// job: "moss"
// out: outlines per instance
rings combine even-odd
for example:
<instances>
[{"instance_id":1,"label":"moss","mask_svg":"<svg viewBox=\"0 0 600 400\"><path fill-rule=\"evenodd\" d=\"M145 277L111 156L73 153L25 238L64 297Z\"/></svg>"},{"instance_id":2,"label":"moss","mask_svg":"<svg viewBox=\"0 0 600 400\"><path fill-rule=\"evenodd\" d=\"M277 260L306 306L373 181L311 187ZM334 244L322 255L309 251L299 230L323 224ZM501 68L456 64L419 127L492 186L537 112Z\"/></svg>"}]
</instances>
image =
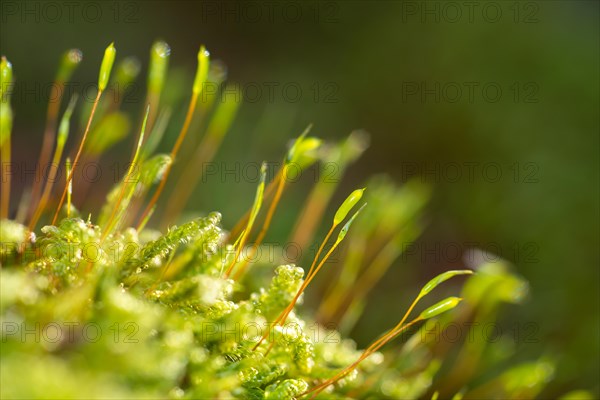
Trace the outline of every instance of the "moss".
<instances>
[{"instance_id":1,"label":"moss","mask_svg":"<svg viewBox=\"0 0 600 400\"><path fill-rule=\"evenodd\" d=\"M223 228L218 211L161 231L145 229L188 127L184 125L172 153L152 155L164 130L164 114L153 124L167 66L168 50L152 58L151 77L154 81L143 125L149 124L150 138L145 144L141 133L134 159L140 154L140 168L133 168L110 192L98 217L83 220L68 198L59 199L54 221L38 230L7 218L1 220L0 318L2 323L1 398L237 398L241 399L344 398L414 398L441 394L446 396L476 393L479 397L537 395L551 378L554 365L548 360L519 365L472 388L481 376L474 371L496 367L488 341L453 343L424 339L419 323L436 315L440 323L494 321L502 303L519 303L526 294L526 283L501 262L482 266L479 273L470 277L461 298L449 297L415 318L412 308L446 279L472 271L451 271L434 278L424 288L397 325L378 338L366 349L361 351L347 334L362 311L368 293L403 251L402 243L416 239L423 226L419 216L430 190L414 181L400 188L386 178L378 178L351 194L336 212L332 226L308 272L293 264L275 265L238 259L249 238L263 202L273 196L260 232L251 249L257 249L273 217L285 186L285 171L293 161L304 168L337 155L348 163L358 157L364 148L363 144L344 157L350 140L337 144L301 134L286 154L281 172L267 186L264 172L254 201L244 199L252 208L231 231ZM322 249L334 249L345 239L350 247L342 255L340 279L333 279L318 310L299 310L306 288L333 251L318 259ZM314 218L320 219L335 188L319 181L314 190L293 236L306 240L314 235ZM201 47L199 71L192 91L195 97L216 72L208 70L208 53ZM383 346L399 336L409 340L402 350L383 354ZM217 145L211 141L201 143L197 154L214 154ZM362 215L351 211L364 198L371 204ZM465 352L478 357L450 357L449 347ZM105 87L110 67L104 64L99 78ZM231 114L219 115L218 126L229 126ZM155 184L159 185L150 202L145 197ZM109 117L99 107L99 125ZM137 209L148 204L136 225ZM339 321L335 330L321 322ZM327 241L337 228L338 233L333 245ZM193 101L188 112L191 119L195 109ZM397 306L391 303L388 312L397 312ZM40 207L48 217L54 211ZM3 196L3 212L9 207Z\"/></svg>"}]
</instances>

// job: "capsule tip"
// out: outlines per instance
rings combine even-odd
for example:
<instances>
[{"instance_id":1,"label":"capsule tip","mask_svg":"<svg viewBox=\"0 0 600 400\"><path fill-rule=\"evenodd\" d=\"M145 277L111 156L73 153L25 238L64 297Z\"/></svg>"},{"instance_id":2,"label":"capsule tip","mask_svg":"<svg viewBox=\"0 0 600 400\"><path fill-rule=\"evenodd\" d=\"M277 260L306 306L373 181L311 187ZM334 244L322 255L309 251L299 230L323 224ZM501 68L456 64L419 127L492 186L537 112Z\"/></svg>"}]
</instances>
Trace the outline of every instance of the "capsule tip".
<instances>
[{"instance_id":1,"label":"capsule tip","mask_svg":"<svg viewBox=\"0 0 600 400\"><path fill-rule=\"evenodd\" d=\"M67 55L67 59L70 63L75 64L79 64L82 60L83 56L82 52L78 49L72 49L68 51Z\"/></svg>"},{"instance_id":2,"label":"capsule tip","mask_svg":"<svg viewBox=\"0 0 600 400\"><path fill-rule=\"evenodd\" d=\"M165 41L156 41L153 45L152 50L155 55L162 58L165 58L169 56L171 52L171 48L170 47Z\"/></svg>"}]
</instances>

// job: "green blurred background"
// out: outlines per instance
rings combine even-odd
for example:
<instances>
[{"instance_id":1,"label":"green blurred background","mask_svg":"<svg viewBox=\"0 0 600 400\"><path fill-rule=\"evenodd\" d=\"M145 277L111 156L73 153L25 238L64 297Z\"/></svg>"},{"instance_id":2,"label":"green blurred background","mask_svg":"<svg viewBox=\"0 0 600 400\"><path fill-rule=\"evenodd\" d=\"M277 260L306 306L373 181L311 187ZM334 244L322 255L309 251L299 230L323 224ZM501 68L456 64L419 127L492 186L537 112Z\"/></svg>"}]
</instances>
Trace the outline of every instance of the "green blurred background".
<instances>
[{"instance_id":1,"label":"green blurred background","mask_svg":"<svg viewBox=\"0 0 600 400\"><path fill-rule=\"evenodd\" d=\"M371 133L371 147L346 175L339 193L345 193L375 173L388 173L400 182L424 174L421 179L433 187L433 199L427 211L428 228L415 247L398 262L372 294L371 303L353 335L362 345L397 319L389 304L406 304L421 281L446 268L464 264L459 254L474 246L500 255L515 264L515 270L531 282L531 298L526 305L506 310L505 327L533 322L538 328L533 343L519 343L523 358L546 355L559 358L558 377L553 386L557 393L571 386L598 390L600 346L599 313L599 37L599 3L595 1L483 2L387 1L307 2L125 1L81 2L69 10L62 1L54 11L42 2L2 2L0 51L13 62L16 79L29 90L17 91L13 103L16 113L14 145L16 162L37 158L47 104L34 85L51 83L62 51L77 46L85 58L74 79L82 84L95 81L103 49L114 39L120 57L133 54L141 60L144 75L151 43L160 37L171 45L171 84L193 73L198 45L203 43L228 66L229 81L239 82L248 97L215 161L223 166L241 165L241 178L210 176L196 191L190 209L223 211L225 225L230 227L250 204L256 181L244 178L244 163L279 160L289 139L313 122L315 136L340 140L352 130L360 127ZM287 193L270 236L287 235L311 184L305 180ZM123 108L139 114L143 103L144 79L139 79L140 86L129 95ZM127 158L131 150L131 139L118 146L104 162L107 170L114 160ZM178 130L175 122L161 148L167 152ZM174 114L175 121L182 120L183 106ZM109 186L110 177L97 184ZM16 182L18 194L25 181Z\"/></svg>"}]
</instances>

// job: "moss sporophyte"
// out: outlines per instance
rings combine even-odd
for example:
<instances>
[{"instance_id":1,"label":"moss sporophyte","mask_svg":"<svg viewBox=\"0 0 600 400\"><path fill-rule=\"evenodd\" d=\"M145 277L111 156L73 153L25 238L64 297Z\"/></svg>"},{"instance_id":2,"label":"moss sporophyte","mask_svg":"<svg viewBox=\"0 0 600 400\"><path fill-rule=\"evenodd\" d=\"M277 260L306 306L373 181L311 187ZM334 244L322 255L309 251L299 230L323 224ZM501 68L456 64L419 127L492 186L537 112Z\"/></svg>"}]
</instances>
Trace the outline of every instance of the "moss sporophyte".
<instances>
[{"instance_id":1,"label":"moss sporophyte","mask_svg":"<svg viewBox=\"0 0 600 400\"><path fill-rule=\"evenodd\" d=\"M159 40L151 47L145 101L140 107L141 115L134 120L121 109L122 84L136 81L141 63L130 56L118 61L115 44L107 46L100 68L95 99L89 104L75 96L49 103L38 164L43 168L52 163L49 178L24 190L21 198L11 197L11 171L2 167L0 280L2 331L1 398L238 398L242 399L345 398L473 398L519 398L536 396L552 376L553 365L548 359L516 364L503 373L481 375L478 371L498 369L492 341L479 337L447 343L439 333L450 324L492 323L503 303L520 302L528 285L502 262L479 265L476 275L470 270L450 270L432 279L420 291L398 282L403 292L416 298L403 314L392 301L381 314L397 323L360 351L349 335L365 313L374 313L366 307L368 295L404 251L405 245L417 238L425 226L420 215L429 195L429 188L414 180L400 186L381 176L369 180L364 187L350 192L336 210L328 206L346 169L368 147L368 135L358 130L339 143L316 138L309 127L292 142L278 171L269 180L268 163L263 163L254 195L238 199L249 208L229 230L222 226L220 213L215 212L175 225L201 176L197 164L214 160L240 105L215 93L209 101L198 101L208 82L230 92L222 63L212 61L209 52L200 45L196 74L187 91L187 112L180 127L169 117L180 104L170 104L163 92L169 82L170 45ZM319 244L314 255L286 261L261 257L264 241L292 183L286 178L292 168L322 168L331 161L337 164L335 184L320 174L287 240L302 247ZM132 137L131 159L99 211L77 200L90 190L77 172L86 161L98 160L126 136ZM15 81L12 64L3 56L0 65L0 135L2 163L10 163L13 119L9 86ZM75 48L62 56L55 82L64 86L84 58ZM455 276L467 278L459 297L441 295L424 305L442 283ZM179 131L168 154L156 153L168 126ZM322 237L317 224L328 210L334 214ZM299 307L309 291L313 299L321 298L314 310ZM191 135L200 138L192 152L179 152ZM171 194L164 190L169 179L179 182ZM318 290L311 289L317 275L326 277ZM183 175L171 174L173 165L183 166ZM206 124L193 124L198 115L206 119ZM82 123L79 128L74 121L79 113ZM437 324L437 336L428 324ZM66 148L70 136L73 148ZM459 291L447 285L446 291Z\"/></svg>"}]
</instances>

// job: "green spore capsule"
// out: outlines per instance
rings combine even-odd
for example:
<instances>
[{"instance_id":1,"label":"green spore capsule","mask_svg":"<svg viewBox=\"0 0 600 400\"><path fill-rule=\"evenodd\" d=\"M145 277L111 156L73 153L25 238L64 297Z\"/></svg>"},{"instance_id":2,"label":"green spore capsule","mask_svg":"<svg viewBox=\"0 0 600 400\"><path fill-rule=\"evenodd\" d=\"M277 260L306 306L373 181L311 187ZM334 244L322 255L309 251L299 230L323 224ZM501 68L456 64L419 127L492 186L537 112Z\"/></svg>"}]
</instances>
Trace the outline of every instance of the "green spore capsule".
<instances>
[{"instance_id":1,"label":"green spore capsule","mask_svg":"<svg viewBox=\"0 0 600 400\"><path fill-rule=\"evenodd\" d=\"M157 96L162 90L168 68L168 64L171 50L169 45L163 41L156 41L151 48L150 57L150 63L148 75L148 88L149 92Z\"/></svg>"},{"instance_id":2,"label":"green spore capsule","mask_svg":"<svg viewBox=\"0 0 600 400\"><path fill-rule=\"evenodd\" d=\"M335 227L344 220L352 208L359 202L363 195L365 188L361 188L363 189L358 189L354 191L349 195L338 209L335 215L333 221Z\"/></svg>"},{"instance_id":3,"label":"green spore capsule","mask_svg":"<svg viewBox=\"0 0 600 400\"><path fill-rule=\"evenodd\" d=\"M82 52L78 49L71 49L64 53L57 73L56 82L63 83L69 80L75 68L79 65L83 58Z\"/></svg>"},{"instance_id":4,"label":"green spore capsule","mask_svg":"<svg viewBox=\"0 0 600 400\"><path fill-rule=\"evenodd\" d=\"M298 159L298 154L300 150L301 145L312 128L312 124L310 124L293 143L288 151L286 155L285 164L288 164L294 162Z\"/></svg>"},{"instance_id":5,"label":"green spore capsule","mask_svg":"<svg viewBox=\"0 0 600 400\"><path fill-rule=\"evenodd\" d=\"M198 53L198 65L193 87L193 94L199 94L203 89L207 80L209 68L210 60L210 54L202 44Z\"/></svg>"},{"instance_id":6,"label":"green spore capsule","mask_svg":"<svg viewBox=\"0 0 600 400\"><path fill-rule=\"evenodd\" d=\"M363 209L367 204L366 202L346 223L342 228L339 233L336 242L337 243L341 242L345 237L351 225L358 215Z\"/></svg>"},{"instance_id":7,"label":"green spore capsule","mask_svg":"<svg viewBox=\"0 0 600 400\"><path fill-rule=\"evenodd\" d=\"M104 91L109 81L110 75L114 62L116 55L116 50L112 42L106 49L104 55L101 66L99 74L98 86L100 91Z\"/></svg>"},{"instance_id":8,"label":"green spore capsule","mask_svg":"<svg viewBox=\"0 0 600 400\"><path fill-rule=\"evenodd\" d=\"M466 275L474 273L470 270L452 270L443 273L430 280L422 289L418 297L422 297L426 295L434 289L440 284L453 277L459 275Z\"/></svg>"},{"instance_id":9,"label":"green spore capsule","mask_svg":"<svg viewBox=\"0 0 600 400\"><path fill-rule=\"evenodd\" d=\"M0 96L3 103L9 101L10 91L10 86L13 80L12 65L7 59L6 57L2 56L0 63Z\"/></svg>"},{"instance_id":10,"label":"green spore capsule","mask_svg":"<svg viewBox=\"0 0 600 400\"><path fill-rule=\"evenodd\" d=\"M57 139L57 148L61 148L61 152L65 144L69 134L70 122L71 117L78 98L77 94L74 94L60 122Z\"/></svg>"},{"instance_id":11,"label":"green spore capsule","mask_svg":"<svg viewBox=\"0 0 600 400\"><path fill-rule=\"evenodd\" d=\"M454 297L450 297L441 301L430 307L425 310L420 314L419 319L423 320L432 318L437 316L456 307L462 300L462 298Z\"/></svg>"},{"instance_id":12,"label":"green spore capsule","mask_svg":"<svg viewBox=\"0 0 600 400\"><path fill-rule=\"evenodd\" d=\"M11 84L13 79L12 64L3 56L0 62L0 145L3 146L9 141L13 123L13 113L9 103L10 102Z\"/></svg>"}]
</instances>

